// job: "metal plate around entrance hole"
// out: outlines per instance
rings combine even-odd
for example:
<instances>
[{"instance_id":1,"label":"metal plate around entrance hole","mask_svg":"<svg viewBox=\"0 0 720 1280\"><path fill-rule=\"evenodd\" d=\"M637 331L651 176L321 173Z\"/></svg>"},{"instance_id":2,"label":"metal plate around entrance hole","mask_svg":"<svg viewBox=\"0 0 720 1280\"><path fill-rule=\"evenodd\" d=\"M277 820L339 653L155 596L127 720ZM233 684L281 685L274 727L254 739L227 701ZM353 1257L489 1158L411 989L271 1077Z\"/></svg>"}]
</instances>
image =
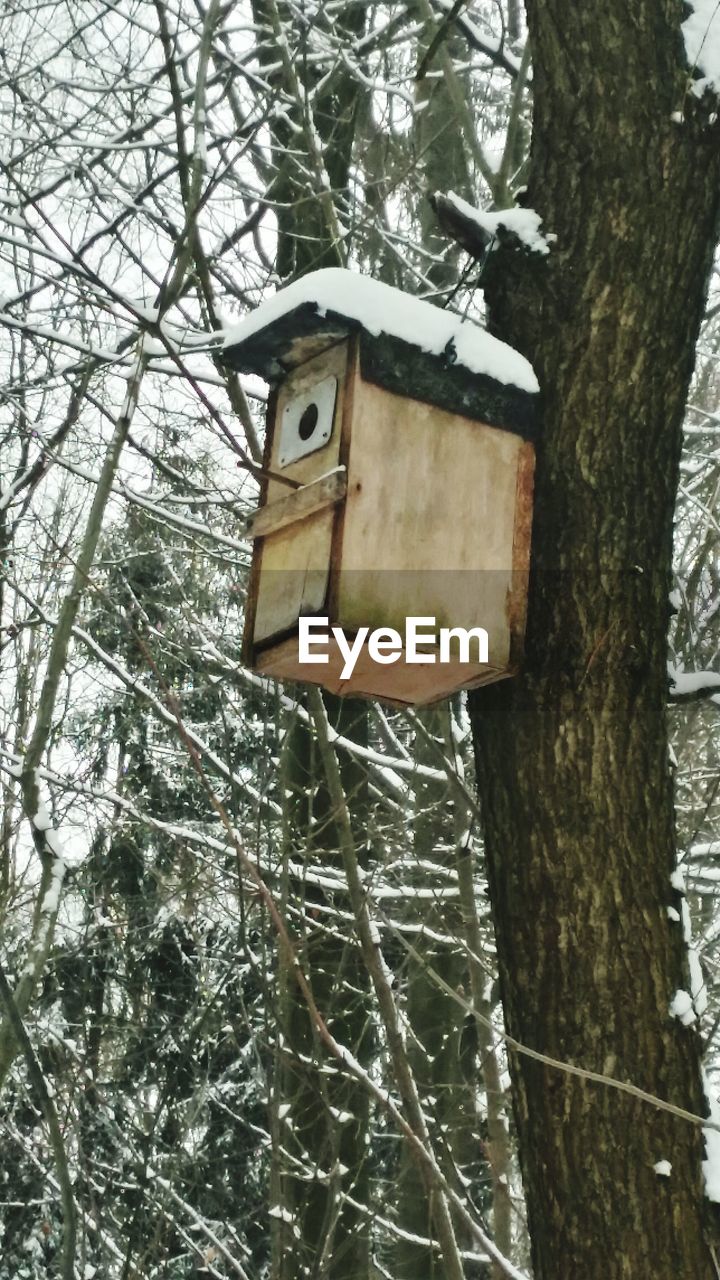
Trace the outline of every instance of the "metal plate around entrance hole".
<instances>
[{"instance_id":1,"label":"metal plate around entrance hole","mask_svg":"<svg viewBox=\"0 0 720 1280\"><path fill-rule=\"evenodd\" d=\"M279 441L278 464L282 468L324 447L332 435L338 381L336 377L328 376L307 389L301 392L287 403L283 409Z\"/></svg>"}]
</instances>

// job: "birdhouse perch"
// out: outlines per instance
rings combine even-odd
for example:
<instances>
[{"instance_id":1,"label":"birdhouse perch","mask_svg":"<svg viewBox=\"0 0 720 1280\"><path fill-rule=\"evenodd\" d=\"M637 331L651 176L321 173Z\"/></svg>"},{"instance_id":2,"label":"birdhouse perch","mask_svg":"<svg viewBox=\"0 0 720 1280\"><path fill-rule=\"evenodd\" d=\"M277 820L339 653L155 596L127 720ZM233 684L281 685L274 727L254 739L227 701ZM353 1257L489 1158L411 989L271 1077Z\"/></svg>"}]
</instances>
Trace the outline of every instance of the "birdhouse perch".
<instances>
[{"instance_id":1,"label":"birdhouse perch","mask_svg":"<svg viewBox=\"0 0 720 1280\"><path fill-rule=\"evenodd\" d=\"M245 659L254 670L279 679L316 683L336 693L378 698L399 705L425 705L459 690L499 679L516 672L522 653L529 563L537 381L526 359L473 324L383 284L348 271L329 269L307 276L282 291L227 334L222 357L232 368L260 375L271 383L260 505L250 526L254 547L243 647ZM356 650L352 671L331 629L338 628ZM417 621L408 646L408 618ZM486 653L482 653L479 632L487 633ZM462 632L475 633L463 650ZM305 640L313 632L312 660Z\"/></svg>"}]
</instances>

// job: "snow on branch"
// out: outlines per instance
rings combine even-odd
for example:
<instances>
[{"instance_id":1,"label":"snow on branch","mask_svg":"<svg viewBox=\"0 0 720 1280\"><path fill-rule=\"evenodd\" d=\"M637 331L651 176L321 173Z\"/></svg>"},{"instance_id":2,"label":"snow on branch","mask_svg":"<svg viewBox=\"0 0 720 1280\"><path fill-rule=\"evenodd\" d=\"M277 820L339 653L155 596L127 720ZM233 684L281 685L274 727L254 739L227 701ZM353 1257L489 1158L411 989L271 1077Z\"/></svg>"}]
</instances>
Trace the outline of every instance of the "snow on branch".
<instances>
[{"instance_id":1,"label":"snow on branch","mask_svg":"<svg viewBox=\"0 0 720 1280\"><path fill-rule=\"evenodd\" d=\"M669 696L672 703L689 703L720 696L720 673L711 671L689 672L680 672L670 666L668 671L671 681Z\"/></svg>"},{"instance_id":2,"label":"snow on branch","mask_svg":"<svg viewBox=\"0 0 720 1280\"><path fill-rule=\"evenodd\" d=\"M550 252L550 246L554 238L552 234L540 232L542 219L535 210L518 207L490 212L478 209L451 191L446 194L435 192L429 198L443 230L474 258L483 259L496 243L509 243L533 253L545 256Z\"/></svg>"},{"instance_id":3,"label":"snow on branch","mask_svg":"<svg viewBox=\"0 0 720 1280\"><path fill-rule=\"evenodd\" d=\"M720 94L720 6L717 0L692 0L690 14L682 25L688 64L697 77L693 83L691 91L700 98L708 89Z\"/></svg>"}]
</instances>

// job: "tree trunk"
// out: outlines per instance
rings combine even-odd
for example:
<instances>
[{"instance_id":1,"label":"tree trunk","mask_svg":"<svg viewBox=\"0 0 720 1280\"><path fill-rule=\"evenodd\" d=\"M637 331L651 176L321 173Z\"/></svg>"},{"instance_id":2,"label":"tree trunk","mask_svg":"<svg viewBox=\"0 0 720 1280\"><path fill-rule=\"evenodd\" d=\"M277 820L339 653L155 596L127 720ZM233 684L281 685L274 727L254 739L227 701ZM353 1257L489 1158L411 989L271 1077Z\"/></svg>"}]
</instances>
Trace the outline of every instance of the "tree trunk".
<instances>
[{"instance_id":1,"label":"tree trunk","mask_svg":"<svg viewBox=\"0 0 720 1280\"><path fill-rule=\"evenodd\" d=\"M633 1084L704 1115L697 1034L668 1013L675 990L688 987L682 932L666 915L679 896L669 883L676 855L666 721L666 652L673 516L683 413L716 233L718 205L718 129L688 89L680 34L681 4L663 0L590 6L528 0L528 18L535 59L535 114L528 201L558 238L547 258L499 253L487 286L493 329L533 360L543 390L544 424L539 448L526 660L522 676L473 695L472 710L506 1021L510 1033L536 1050ZM620 1093L513 1054L514 1099L537 1280L715 1278L702 1178L703 1140L699 1129ZM661 1158L673 1164L669 1179L653 1170Z\"/></svg>"}]
</instances>

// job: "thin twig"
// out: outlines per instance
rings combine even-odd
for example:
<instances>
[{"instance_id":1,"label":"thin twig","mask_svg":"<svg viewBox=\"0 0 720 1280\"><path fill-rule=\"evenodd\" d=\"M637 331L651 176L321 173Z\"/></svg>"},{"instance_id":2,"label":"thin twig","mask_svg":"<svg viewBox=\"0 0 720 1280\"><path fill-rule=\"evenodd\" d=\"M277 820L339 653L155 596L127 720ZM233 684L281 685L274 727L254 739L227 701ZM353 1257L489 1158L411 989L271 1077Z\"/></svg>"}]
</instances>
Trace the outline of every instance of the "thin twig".
<instances>
[{"instance_id":1,"label":"thin twig","mask_svg":"<svg viewBox=\"0 0 720 1280\"><path fill-rule=\"evenodd\" d=\"M0 1000L4 1007L5 1015L12 1028L15 1039L24 1057L30 1081L37 1094L47 1124L56 1167L64 1220L61 1280L75 1280L75 1256L77 1225L77 1214L65 1147L55 1106L26 1028L17 1006L3 967L0 963Z\"/></svg>"}]
</instances>

